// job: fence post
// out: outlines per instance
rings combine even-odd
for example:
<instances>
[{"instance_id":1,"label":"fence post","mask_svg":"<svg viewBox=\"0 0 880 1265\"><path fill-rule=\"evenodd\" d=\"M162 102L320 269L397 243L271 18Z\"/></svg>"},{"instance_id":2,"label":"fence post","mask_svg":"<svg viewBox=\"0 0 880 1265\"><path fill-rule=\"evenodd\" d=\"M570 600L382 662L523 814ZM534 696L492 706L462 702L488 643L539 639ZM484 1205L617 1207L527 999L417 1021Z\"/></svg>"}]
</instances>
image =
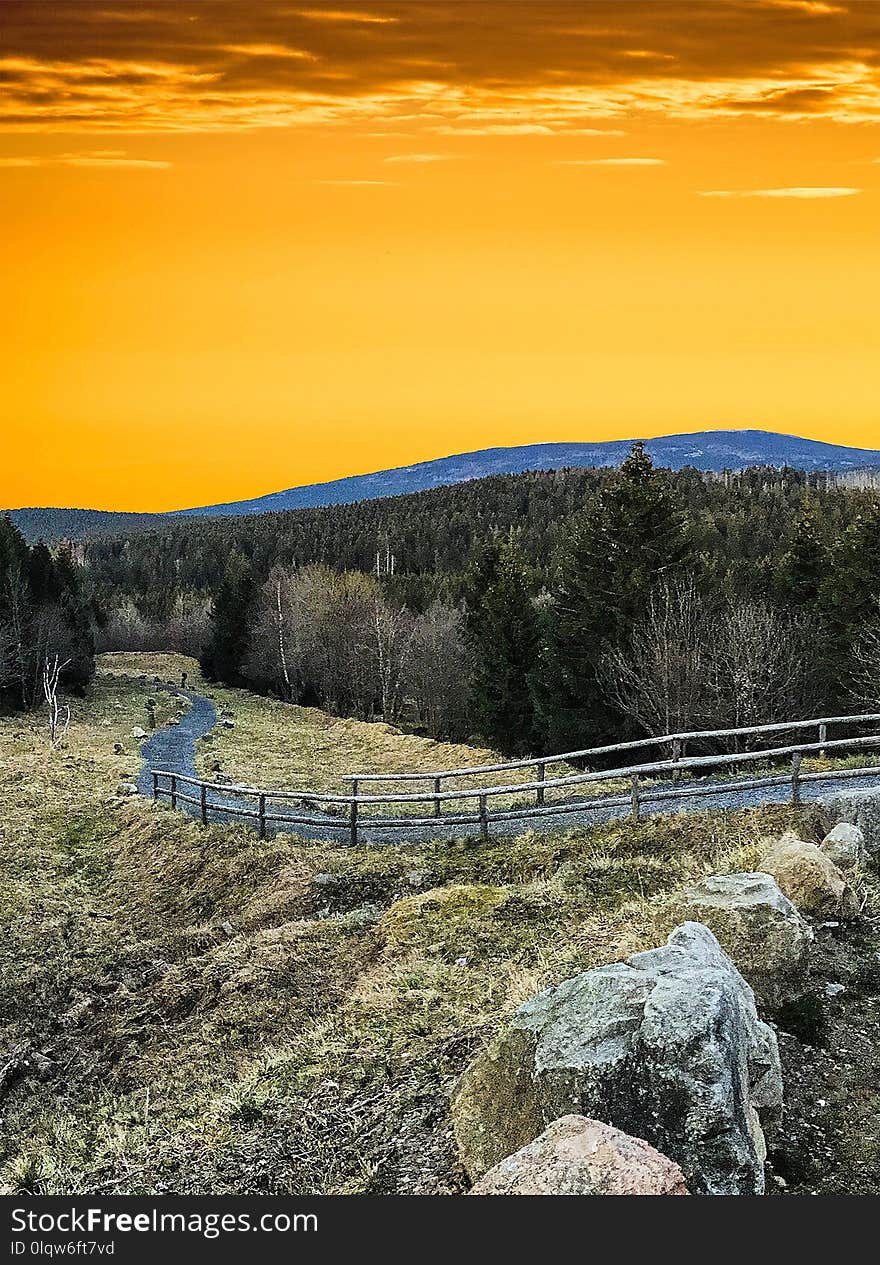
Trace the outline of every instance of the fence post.
<instances>
[{"instance_id":1,"label":"fence post","mask_svg":"<svg viewBox=\"0 0 880 1265\"><path fill-rule=\"evenodd\" d=\"M441 787L441 780L439 777L435 777L433 781L434 793L435 798L434 805L434 817L441 817L441 803L439 798Z\"/></svg>"},{"instance_id":2,"label":"fence post","mask_svg":"<svg viewBox=\"0 0 880 1265\"><path fill-rule=\"evenodd\" d=\"M792 791L792 804L797 807L801 802L800 779L800 769L802 757L802 753L796 752L792 754L791 767Z\"/></svg>"},{"instance_id":3,"label":"fence post","mask_svg":"<svg viewBox=\"0 0 880 1265\"><path fill-rule=\"evenodd\" d=\"M259 825L259 835L262 840L266 835L266 797L265 793L260 793L258 803Z\"/></svg>"},{"instance_id":4,"label":"fence post","mask_svg":"<svg viewBox=\"0 0 880 1265\"><path fill-rule=\"evenodd\" d=\"M177 782L176 775L171 774L170 803L172 808L176 808L177 804Z\"/></svg>"},{"instance_id":5,"label":"fence post","mask_svg":"<svg viewBox=\"0 0 880 1265\"><path fill-rule=\"evenodd\" d=\"M821 745L819 753L820 759L824 759L826 754L824 746L827 739L827 726L825 722L820 722L818 730L818 740Z\"/></svg>"},{"instance_id":6,"label":"fence post","mask_svg":"<svg viewBox=\"0 0 880 1265\"><path fill-rule=\"evenodd\" d=\"M159 796L159 777L158 772L154 771L152 772L153 790L153 796L154 800L158 800Z\"/></svg>"},{"instance_id":7,"label":"fence post","mask_svg":"<svg viewBox=\"0 0 880 1265\"><path fill-rule=\"evenodd\" d=\"M485 794L479 795L479 811L480 819L481 837L484 841L488 840L488 825L487 798Z\"/></svg>"},{"instance_id":8,"label":"fence post","mask_svg":"<svg viewBox=\"0 0 880 1265\"><path fill-rule=\"evenodd\" d=\"M358 827L357 823L358 813L358 805L357 801L358 789L358 781L356 778L352 780L352 800L350 808L350 842L352 846L357 846L358 840Z\"/></svg>"},{"instance_id":9,"label":"fence post","mask_svg":"<svg viewBox=\"0 0 880 1265\"><path fill-rule=\"evenodd\" d=\"M631 812L632 820L636 822L640 821L639 779L638 774L631 774L631 803L632 807Z\"/></svg>"},{"instance_id":10,"label":"fence post","mask_svg":"<svg viewBox=\"0 0 880 1265\"><path fill-rule=\"evenodd\" d=\"M537 777L536 804L541 807L545 802L545 790L544 786L545 778L545 764L542 762L537 765Z\"/></svg>"},{"instance_id":11,"label":"fence post","mask_svg":"<svg viewBox=\"0 0 880 1265\"><path fill-rule=\"evenodd\" d=\"M200 788L201 820L203 824L208 824L207 803L207 785L202 781Z\"/></svg>"},{"instance_id":12,"label":"fence post","mask_svg":"<svg viewBox=\"0 0 880 1265\"><path fill-rule=\"evenodd\" d=\"M676 737L672 742L672 762L677 765L681 758L682 752L682 740ZM672 774L672 780L674 784L679 780L680 772L676 767Z\"/></svg>"}]
</instances>

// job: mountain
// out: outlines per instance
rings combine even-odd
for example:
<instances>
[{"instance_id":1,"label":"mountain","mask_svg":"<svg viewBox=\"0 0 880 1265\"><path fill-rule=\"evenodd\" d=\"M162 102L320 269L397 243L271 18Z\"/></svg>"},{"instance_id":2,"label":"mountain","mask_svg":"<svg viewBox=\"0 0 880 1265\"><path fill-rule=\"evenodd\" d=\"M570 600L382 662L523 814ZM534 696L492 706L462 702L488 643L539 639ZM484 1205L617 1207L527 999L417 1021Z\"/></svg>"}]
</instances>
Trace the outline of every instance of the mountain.
<instances>
[{"instance_id":1,"label":"mountain","mask_svg":"<svg viewBox=\"0 0 880 1265\"><path fill-rule=\"evenodd\" d=\"M530 470L581 467L606 467L620 465L635 441L631 439L591 443L562 442L489 449L437 459L380 472L284 490L253 499L180 511L188 515L237 515L333 505L394 496L492 475L523 473ZM736 470L749 466L787 466L810 471L844 471L880 468L880 451L856 449L758 430L736 431L711 431L669 436L646 440L646 448L656 465L677 470L687 466L706 471Z\"/></svg>"},{"instance_id":2,"label":"mountain","mask_svg":"<svg viewBox=\"0 0 880 1265\"><path fill-rule=\"evenodd\" d=\"M159 526L165 518L179 516L235 516L328 506L389 497L490 476L544 469L617 466L624 459L634 441L629 439L593 443L561 442L488 449L329 482L296 487L246 500L182 510L167 514L131 514L97 510L21 509L10 513L28 539L80 538L123 534ZM760 430L719 430L652 438L644 442L656 466L678 470L686 466L713 473L753 466L790 467L811 472L824 471L839 473L880 469L880 451L847 447Z\"/></svg>"}]
</instances>

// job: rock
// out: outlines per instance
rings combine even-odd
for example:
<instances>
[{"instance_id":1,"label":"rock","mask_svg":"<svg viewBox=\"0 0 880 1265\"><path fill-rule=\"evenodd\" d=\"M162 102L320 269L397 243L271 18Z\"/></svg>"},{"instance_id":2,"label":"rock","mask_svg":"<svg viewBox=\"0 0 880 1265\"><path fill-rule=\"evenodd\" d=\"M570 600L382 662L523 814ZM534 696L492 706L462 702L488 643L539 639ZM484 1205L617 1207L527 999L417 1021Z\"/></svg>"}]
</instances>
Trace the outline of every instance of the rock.
<instances>
[{"instance_id":1,"label":"rock","mask_svg":"<svg viewBox=\"0 0 880 1265\"><path fill-rule=\"evenodd\" d=\"M757 1018L754 995L708 928L687 922L672 933L666 945L571 978L524 1003L492 1044L475 1059L461 1079L452 1104L455 1135L464 1166L474 1180L537 1137L551 1121L574 1112L604 1121L651 1144L680 1166L692 1193L762 1194L766 1147L757 1111L776 1112L782 1105L782 1088L778 1048L774 1032Z\"/></svg>"},{"instance_id":2,"label":"rock","mask_svg":"<svg viewBox=\"0 0 880 1265\"><path fill-rule=\"evenodd\" d=\"M880 851L880 790L858 790L854 789L830 793L824 796L818 801L828 829L839 823L853 824L859 827L863 834L866 849L869 856Z\"/></svg>"},{"instance_id":3,"label":"rock","mask_svg":"<svg viewBox=\"0 0 880 1265\"><path fill-rule=\"evenodd\" d=\"M124 746L118 742L114 744L114 754L119 755L124 754Z\"/></svg>"},{"instance_id":4,"label":"rock","mask_svg":"<svg viewBox=\"0 0 880 1265\"><path fill-rule=\"evenodd\" d=\"M804 992L808 951L813 938L813 931L780 889L774 878L764 873L737 873L723 876L712 876L685 887L667 899L657 917L658 928L665 934L684 921L698 922L708 927L762 1002L772 1008L776 1008Z\"/></svg>"},{"instance_id":5,"label":"rock","mask_svg":"<svg viewBox=\"0 0 880 1265\"><path fill-rule=\"evenodd\" d=\"M849 823L842 822L833 827L820 845L822 852L840 869L844 871L863 866L867 857L864 834L859 827Z\"/></svg>"},{"instance_id":6,"label":"rock","mask_svg":"<svg viewBox=\"0 0 880 1265\"><path fill-rule=\"evenodd\" d=\"M492 1168L471 1190L471 1195L685 1195L689 1193L681 1169L641 1139L632 1137L609 1125L577 1115L567 1115L554 1122L536 1139Z\"/></svg>"},{"instance_id":7,"label":"rock","mask_svg":"<svg viewBox=\"0 0 880 1265\"><path fill-rule=\"evenodd\" d=\"M235 721L231 719L223 719L221 722L224 728L231 729L235 727Z\"/></svg>"},{"instance_id":8,"label":"rock","mask_svg":"<svg viewBox=\"0 0 880 1265\"><path fill-rule=\"evenodd\" d=\"M130 797L138 794L138 787L135 783L121 782L116 789L116 795L119 797Z\"/></svg>"},{"instance_id":9,"label":"rock","mask_svg":"<svg viewBox=\"0 0 880 1265\"><path fill-rule=\"evenodd\" d=\"M137 740L144 740L147 736L147 732L142 727L136 726L131 731L131 737Z\"/></svg>"},{"instance_id":10,"label":"rock","mask_svg":"<svg viewBox=\"0 0 880 1265\"><path fill-rule=\"evenodd\" d=\"M800 912L819 918L854 918L859 912L858 898L842 873L817 845L803 841L788 832L765 853L760 862L763 871L773 876L784 893Z\"/></svg>"}]
</instances>

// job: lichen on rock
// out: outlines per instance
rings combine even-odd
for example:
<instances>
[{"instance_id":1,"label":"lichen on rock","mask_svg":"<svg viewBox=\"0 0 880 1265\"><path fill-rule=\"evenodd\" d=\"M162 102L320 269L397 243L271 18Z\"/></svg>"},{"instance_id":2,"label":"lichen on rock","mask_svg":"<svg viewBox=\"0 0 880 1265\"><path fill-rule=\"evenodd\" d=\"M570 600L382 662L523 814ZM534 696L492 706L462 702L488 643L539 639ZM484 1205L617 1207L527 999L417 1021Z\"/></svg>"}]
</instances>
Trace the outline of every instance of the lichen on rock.
<instances>
[{"instance_id":1,"label":"lichen on rock","mask_svg":"<svg viewBox=\"0 0 880 1265\"><path fill-rule=\"evenodd\" d=\"M471 1178L478 1179L502 1159L537 1138L548 1122L574 1112L604 1121L647 1142L680 1165L692 1193L755 1194L764 1192L764 1141L758 1113L779 1110L783 1095L775 1033L758 1019L752 991L706 926L687 922L672 933L666 945L575 976L531 999L516 1012L510 1023L462 1075L453 1103L453 1119L460 1156Z\"/></svg>"}]
</instances>

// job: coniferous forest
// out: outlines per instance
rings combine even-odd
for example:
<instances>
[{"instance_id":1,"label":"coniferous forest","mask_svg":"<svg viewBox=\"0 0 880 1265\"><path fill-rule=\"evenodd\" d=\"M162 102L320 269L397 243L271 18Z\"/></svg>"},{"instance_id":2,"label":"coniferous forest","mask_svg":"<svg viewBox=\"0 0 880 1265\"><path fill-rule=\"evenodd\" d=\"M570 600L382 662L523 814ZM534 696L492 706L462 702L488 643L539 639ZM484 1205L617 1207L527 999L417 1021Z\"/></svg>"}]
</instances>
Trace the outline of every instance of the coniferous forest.
<instances>
[{"instance_id":1,"label":"coniferous forest","mask_svg":"<svg viewBox=\"0 0 880 1265\"><path fill-rule=\"evenodd\" d=\"M571 750L620 737L757 723L816 714L876 709L880 704L880 505L875 493L837 489L821 476L767 469L724 475L656 470L639 444L618 471L572 470L494 477L383 501L240 518L173 520L156 531L56 548L26 547L9 522L3 526L2 683L6 707L31 707L39 698L37 677L23 645L56 641L71 683L87 680L93 649L176 650L197 654L208 677L354 717L383 720L436 737L477 737L505 753Z\"/></svg>"}]
</instances>

